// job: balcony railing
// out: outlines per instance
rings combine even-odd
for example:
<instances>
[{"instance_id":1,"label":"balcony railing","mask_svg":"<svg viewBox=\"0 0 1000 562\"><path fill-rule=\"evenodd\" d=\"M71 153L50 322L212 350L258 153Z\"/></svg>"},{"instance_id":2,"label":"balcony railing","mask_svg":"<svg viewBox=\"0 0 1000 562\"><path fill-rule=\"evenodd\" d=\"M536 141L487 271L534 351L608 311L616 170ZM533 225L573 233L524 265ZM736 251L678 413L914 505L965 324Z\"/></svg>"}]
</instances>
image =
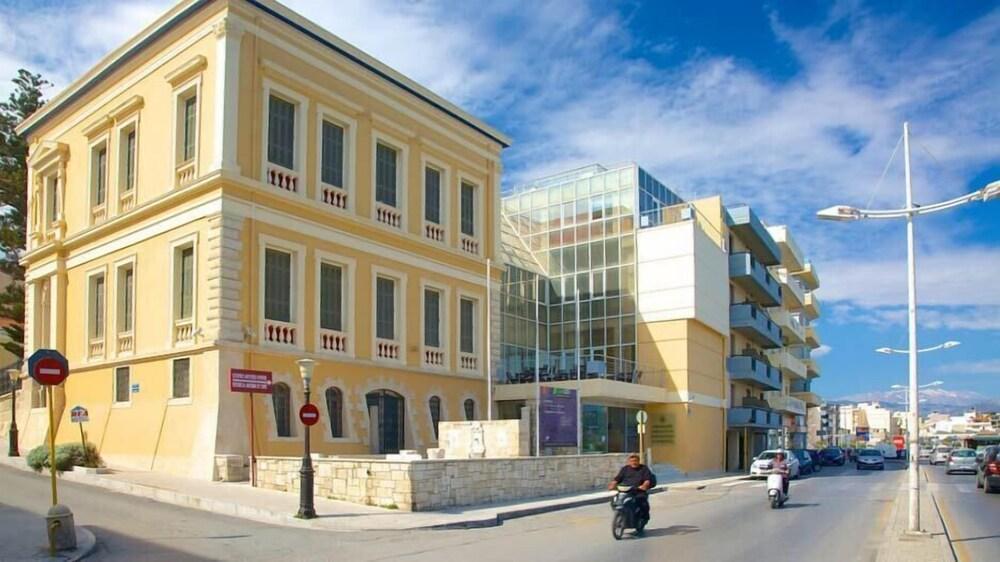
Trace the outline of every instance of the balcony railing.
<instances>
[{"instance_id":1,"label":"balcony railing","mask_svg":"<svg viewBox=\"0 0 1000 562\"><path fill-rule=\"evenodd\" d=\"M195 163L193 159L191 161L178 165L175 170L175 184L178 188L183 187L193 182L195 178Z\"/></svg>"},{"instance_id":2,"label":"balcony railing","mask_svg":"<svg viewBox=\"0 0 1000 562\"><path fill-rule=\"evenodd\" d=\"M134 335L132 331L119 333L117 337L117 354L129 354L134 352Z\"/></svg>"},{"instance_id":3,"label":"balcony railing","mask_svg":"<svg viewBox=\"0 0 1000 562\"><path fill-rule=\"evenodd\" d=\"M400 360L400 345L397 341L379 338L376 338L375 343L375 354L377 359Z\"/></svg>"},{"instance_id":4,"label":"balcony railing","mask_svg":"<svg viewBox=\"0 0 1000 562\"><path fill-rule=\"evenodd\" d=\"M104 221L107 215L106 205L102 203L102 204L92 207L91 212L91 223L96 224Z\"/></svg>"},{"instance_id":5,"label":"balcony railing","mask_svg":"<svg viewBox=\"0 0 1000 562\"><path fill-rule=\"evenodd\" d=\"M295 346L298 342L298 328L296 324L274 320L264 319L263 340L270 344L289 346Z\"/></svg>"},{"instance_id":6,"label":"balcony railing","mask_svg":"<svg viewBox=\"0 0 1000 562\"><path fill-rule=\"evenodd\" d=\"M779 411L797 415L805 415L806 411L806 406L805 402L799 399L789 396L782 395L780 391L774 391L765 393L768 402L772 408Z\"/></svg>"},{"instance_id":7,"label":"balcony railing","mask_svg":"<svg viewBox=\"0 0 1000 562\"><path fill-rule=\"evenodd\" d=\"M731 279L746 291L754 300L766 307L778 306L782 301L782 293L780 285L772 276L764 265L748 252L739 252L729 256L729 274Z\"/></svg>"},{"instance_id":8,"label":"balcony railing","mask_svg":"<svg viewBox=\"0 0 1000 562\"><path fill-rule=\"evenodd\" d=\"M728 426L733 427L749 427L770 428L775 429L781 426L780 415L766 408L754 407L750 407L745 406L730 408L727 413Z\"/></svg>"},{"instance_id":9,"label":"balcony railing","mask_svg":"<svg viewBox=\"0 0 1000 562\"><path fill-rule=\"evenodd\" d=\"M444 367L446 358L443 350L439 348L424 347L423 352L423 360L424 366L438 368Z\"/></svg>"},{"instance_id":10,"label":"balcony railing","mask_svg":"<svg viewBox=\"0 0 1000 562\"><path fill-rule=\"evenodd\" d=\"M778 366L786 377L793 378L806 378L806 367L802 360L797 357L787 348L781 348L767 351L767 355L774 366Z\"/></svg>"},{"instance_id":11,"label":"balcony railing","mask_svg":"<svg viewBox=\"0 0 1000 562\"><path fill-rule=\"evenodd\" d=\"M100 358L104 356L105 346L105 342L103 337L99 338L93 338L89 341L88 350L88 358Z\"/></svg>"},{"instance_id":12,"label":"balcony railing","mask_svg":"<svg viewBox=\"0 0 1000 562\"><path fill-rule=\"evenodd\" d=\"M402 214L400 210L394 207L380 203L376 203L376 221L382 223L394 228L401 228L402 224Z\"/></svg>"},{"instance_id":13,"label":"balcony railing","mask_svg":"<svg viewBox=\"0 0 1000 562\"><path fill-rule=\"evenodd\" d=\"M319 332L319 337L320 349L325 352L340 354L346 354L348 351L348 335L344 332L321 328Z\"/></svg>"},{"instance_id":14,"label":"balcony railing","mask_svg":"<svg viewBox=\"0 0 1000 562\"><path fill-rule=\"evenodd\" d=\"M348 195L346 190L324 184L321 191L321 196L322 202L339 209L347 209L348 205Z\"/></svg>"},{"instance_id":15,"label":"balcony railing","mask_svg":"<svg viewBox=\"0 0 1000 562\"><path fill-rule=\"evenodd\" d=\"M748 205L743 204L726 208L727 216L727 223L732 231L736 234L761 262L768 266L776 265L780 262L781 254L780 249L767 229Z\"/></svg>"},{"instance_id":16,"label":"balcony railing","mask_svg":"<svg viewBox=\"0 0 1000 562\"><path fill-rule=\"evenodd\" d=\"M781 327L784 342L788 344L800 344L804 343L805 332L799 319L796 313L792 313L782 307L774 307L768 309L768 313L772 320Z\"/></svg>"},{"instance_id":17,"label":"balcony railing","mask_svg":"<svg viewBox=\"0 0 1000 562\"><path fill-rule=\"evenodd\" d=\"M750 356L739 355L727 358L727 368L731 379L752 384L754 386L767 390L777 390L781 388L782 376L779 370L771 366L766 362Z\"/></svg>"},{"instance_id":18,"label":"balcony railing","mask_svg":"<svg viewBox=\"0 0 1000 562\"><path fill-rule=\"evenodd\" d=\"M480 245L479 241L471 237L462 234L461 239L461 246L462 250L468 253L478 255Z\"/></svg>"},{"instance_id":19,"label":"balcony railing","mask_svg":"<svg viewBox=\"0 0 1000 562\"><path fill-rule=\"evenodd\" d=\"M265 173L265 182L270 185L286 192L295 193L299 193L299 180L297 172L288 169L268 161Z\"/></svg>"},{"instance_id":20,"label":"balcony railing","mask_svg":"<svg viewBox=\"0 0 1000 562\"><path fill-rule=\"evenodd\" d=\"M782 284L784 306L791 309L798 309L802 307L804 303L805 293L804 287L800 281L788 272L786 268L782 267L780 268L774 268L773 272Z\"/></svg>"},{"instance_id":21,"label":"balcony railing","mask_svg":"<svg viewBox=\"0 0 1000 562\"><path fill-rule=\"evenodd\" d=\"M759 345L766 348L776 348L782 345L781 333L780 329L760 307L753 303L731 304L730 311L730 325L733 330L739 332Z\"/></svg>"},{"instance_id":22,"label":"balcony railing","mask_svg":"<svg viewBox=\"0 0 1000 562\"><path fill-rule=\"evenodd\" d=\"M478 358L476 355L468 353L459 353L459 367L463 370L474 371L478 370Z\"/></svg>"},{"instance_id":23,"label":"balcony railing","mask_svg":"<svg viewBox=\"0 0 1000 562\"><path fill-rule=\"evenodd\" d=\"M439 242L443 242L445 239L445 230L441 225L430 222L424 222L424 234L426 238Z\"/></svg>"},{"instance_id":24,"label":"balcony railing","mask_svg":"<svg viewBox=\"0 0 1000 562\"><path fill-rule=\"evenodd\" d=\"M181 319L174 322L174 339L175 343L189 343L193 341L194 337L194 324L193 319Z\"/></svg>"},{"instance_id":25,"label":"balcony railing","mask_svg":"<svg viewBox=\"0 0 1000 562\"><path fill-rule=\"evenodd\" d=\"M135 196L135 189L130 190L125 192L120 196L119 201L119 211L123 213L127 212L134 208L136 199Z\"/></svg>"},{"instance_id":26,"label":"balcony railing","mask_svg":"<svg viewBox=\"0 0 1000 562\"><path fill-rule=\"evenodd\" d=\"M666 383L666 374L662 370L646 369L632 362L620 361L589 361L581 365L556 363L542 365L537 372L538 380L543 384L556 382L575 381L579 375L581 380L603 380L662 388ZM505 370L497 379L497 384L534 384L536 380L535 366L527 365L518 370Z\"/></svg>"}]
</instances>

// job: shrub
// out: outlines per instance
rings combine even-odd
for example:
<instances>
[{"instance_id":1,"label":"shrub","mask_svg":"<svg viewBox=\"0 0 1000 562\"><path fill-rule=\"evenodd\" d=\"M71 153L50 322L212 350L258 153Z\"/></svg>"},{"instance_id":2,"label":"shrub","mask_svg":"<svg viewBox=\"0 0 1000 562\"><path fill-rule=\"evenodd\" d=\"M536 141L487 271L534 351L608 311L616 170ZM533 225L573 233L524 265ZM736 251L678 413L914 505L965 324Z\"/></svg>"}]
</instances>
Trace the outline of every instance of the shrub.
<instances>
[{"instance_id":1,"label":"shrub","mask_svg":"<svg viewBox=\"0 0 1000 562\"><path fill-rule=\"evenodd\" d=\"M56 446L55 457L55 467L59 472L69 470L74 466L97 467L103 466L103 462L94 444L88 442L86 455L81 443L66 443ZM50 466L49 446L45 444L37 447L30 451L26 459L28 466L38 472Z\"/></svg>"}]
</instances>

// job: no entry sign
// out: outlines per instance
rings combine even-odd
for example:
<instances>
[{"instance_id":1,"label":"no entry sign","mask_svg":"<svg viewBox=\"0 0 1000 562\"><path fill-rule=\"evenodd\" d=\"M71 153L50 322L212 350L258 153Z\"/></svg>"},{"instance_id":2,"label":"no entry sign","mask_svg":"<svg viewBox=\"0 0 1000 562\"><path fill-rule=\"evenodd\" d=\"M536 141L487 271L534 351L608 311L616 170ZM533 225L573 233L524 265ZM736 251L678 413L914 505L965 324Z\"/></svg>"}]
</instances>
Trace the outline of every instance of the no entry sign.
<instances>
[{"instance_id":1,"label":"no entry sign","mask_svg":"<svg viewBox=\"0 0 1000 562\"><path fill-rule=\"evenodd\" d=\"M299 415L300 419L304 425L311 426L317 423L319 419L319 409L313 404L305 404L300 408Z\"/></svg>"},{"instance_id":2,"label":"no entry sign","mask_svg":"<svg viewBox=\"0 0 1000 562\"><path fill-rule=\"evenodd\" d=\"M259 393L268 394L272 393L272 373L268 371L263 371L246 369L232 368L230 371L230 388L232 392L238 392Z\"/></svg>"},{"instance_id":3,"label":"no entry sign","mask_svg":"<svg viewBox=\"0 0 1000 562\"><path fill-rule=\"evenodd\" d=\"M63 382L69 373L69 369L68 362L64 356L56 350L48 349L39 349L32 354L28 360L28 367L29 375L39 384L45 386L50 386L57 385Z\"/></svg>"}]
</instances>

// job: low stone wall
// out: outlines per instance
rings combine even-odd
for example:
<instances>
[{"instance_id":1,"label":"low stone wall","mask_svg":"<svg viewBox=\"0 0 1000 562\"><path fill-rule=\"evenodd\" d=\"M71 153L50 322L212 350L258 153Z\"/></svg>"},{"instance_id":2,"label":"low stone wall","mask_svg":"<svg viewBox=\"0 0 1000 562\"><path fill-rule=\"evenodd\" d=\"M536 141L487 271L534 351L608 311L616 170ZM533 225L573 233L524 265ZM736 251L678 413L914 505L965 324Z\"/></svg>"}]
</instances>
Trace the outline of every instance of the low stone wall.
<instances>
[{"instance_id":1,"label":"low stone wall","mask_svg":"<svg viewBox=\"0 0 1000 562\"><path fill-rule=\"evenodd\" d=\"M606 454L494 459L425 459L409 461L399 461L376 458L324 458L313 460L316 495L323 497L408 511L429 511L454 507L495 503L601 489L625 462L625 454ZM285 457L258 457L258 486L265 488L298 493L301 459Z\"/></svg>"}]
</instances>

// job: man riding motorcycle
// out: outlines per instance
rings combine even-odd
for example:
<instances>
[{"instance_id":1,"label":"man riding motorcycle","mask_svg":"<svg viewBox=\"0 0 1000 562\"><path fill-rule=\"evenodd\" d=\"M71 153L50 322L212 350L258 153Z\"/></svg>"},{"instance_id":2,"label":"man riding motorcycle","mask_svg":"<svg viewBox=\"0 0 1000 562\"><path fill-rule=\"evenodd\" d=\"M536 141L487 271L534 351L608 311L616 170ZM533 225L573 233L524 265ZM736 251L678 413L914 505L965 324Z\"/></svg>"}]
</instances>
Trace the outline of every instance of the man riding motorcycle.
<instances>
[{"instance_id":1,"label":"man riding motorcycle","mask_svg":"<svg viewBox=\"0 0 1000 562\"><path fill-rule=\"evenodd\" d=\"M650 515L650 509L647 491L655 485L655 477L647 466L640 463L639 455L634 453L628 456L626 465L622 467L618 473L608 486L608 490L614 490L619 485L628 486L636 489L635 498L640 511L640 516L648 522Z\"/></svg>"},{"instance_id":2,"label":"man riding motorcycle","mask_svg":"<svg viewBox=\"0 0 1000 562\"><path fill-rule=\"evenodd\" d=\"M789 488L790 470L787 462L785 459L785 453L782 451L778 451L775 455L775 457L772 463L772 472L782 474L782 482L783 494L787 497Z\"/></svg>"}]
</instances>

